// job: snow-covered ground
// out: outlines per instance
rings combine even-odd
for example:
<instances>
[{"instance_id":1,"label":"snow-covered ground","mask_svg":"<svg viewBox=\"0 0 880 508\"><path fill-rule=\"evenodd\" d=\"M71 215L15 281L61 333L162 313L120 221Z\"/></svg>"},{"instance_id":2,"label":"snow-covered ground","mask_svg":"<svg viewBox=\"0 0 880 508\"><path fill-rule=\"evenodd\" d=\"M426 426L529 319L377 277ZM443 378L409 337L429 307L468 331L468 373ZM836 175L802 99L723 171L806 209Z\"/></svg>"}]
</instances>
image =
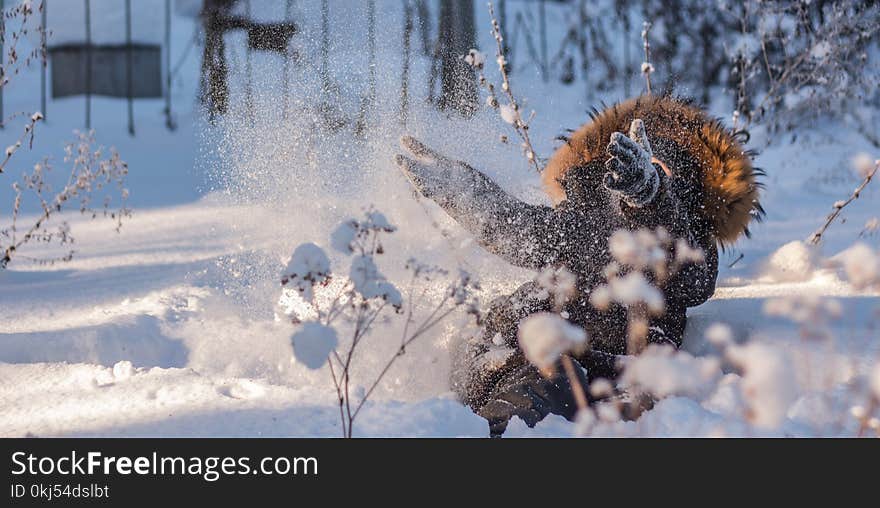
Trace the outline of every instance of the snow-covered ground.
<instances>
[{"instance_id":1,"label":"snow-covered ground","mask_svg":"<svg viewBox=\"0 0 880 508\"><path fill-rule=\"evenodd\" d=\"M105 222L68 214L76 241L73 261L47 266L18 260L0 274L0 436L339 436L342 432L329 372L309 369L293 360L290 338L295 328L280 315L279 274L296 245L312 241L330 251L329 231L372 204L399 228L386 242L380 268L391 281L405 288L407 258L467 270L482 281L484 302L533 277L483 252L434 205L418 200L392 161L400 134L409 133L485 171L511 193L533 202L544 202L538 179L514 146L497 141L509 127L490 110L468 120L448 118L415 99L406 128L397 121L400 59L398 35L379 38L379 94L366 139L356 139L348 128L333 135L316 128L317 63L307 60L291 69L290 116L280 113L279 56L252 54L255 118L244 111L244 37L229 36L232 112L215 126L200 120L195 106L200 46L191 49L173 86L179 129L166 131L159 101L137 102L137 137L125 133L124 102L94 98L94 124L100 144L115 145L129 165L132 214L118 234ZM707 378L678 386L634 423L609 419L591 426L550 417L532 430L515 420L507 436L572 436L589 428L590 435L637 436L746 435L836 436L856 434L860 425L850 408L867 404L871 372L880 357L880 292L853 287L841 266L867 221L879 214L876 181L832 225L819 252L798 244L821 225L834 202L847 198L861 179L851 170L853 156L865 152L877 158L877 148L843 123L808 125L769 144L765 132L754 130L751 143L761 151L755 164L768 170L763 198L768 218L722 257L718 289L710 302L691 310L685 346ZM396 363L355 423L355 436L487 436L487 424L454 399L449 384L452 351L474 328L462 312L433 330ZM586 120L583 85L546 84L525 69L513 77L517 91L537 113L531 128L539 154L549 155L555 135ZM0 203L10 203L12 194L6 183L46 153L58 154L73 128L82 128L82 99L50 100L47 125L39 125L33 151L23 152L12 173L0 175ZM348 36L334 38L332 67L346 98L365 91L363 56L364 25L334 17L334 27ZM367 387L397 347L402 323L394 318L378 326L358 355L353 376L356 386ZM33 111L38 105L37 72L26 72L4 91L7 110ZM761 357L767 378L789 393L769 389L765 398L750 393L761 368L737 375L729 363L750 354ZM727 323L734 340L766 348L730 350L724 362L706 335L717 322ZM310 6L294 12L304 29L302 54L313 52L320 13ZM173 61L181 57L194 32L193 19L174 15ZM380 26L397 35L400 25L398 4L379 2ZM762 405L784 405L774 426L751 426ZM429 73L425 59L416 58L411 80L419 98ZM809 310L805 324L773 313L786 304ZM681 374L676 362L660 359L652 372ZM39 258L59 251L36 244L26 254ZM20 131L9 126L0 135L5 147ZM858 240L877 250L877 233ZM284 10L276 5L273 12L254 9L269 20ZM487 32L480 29L480 47L491 47ZM363 19L360 6L351 8L351 19ZM815 329L827 332L825 339L808 336ZM488 27L485 13L479 12L479 27ZM596 95L595 102L622 98ZM103 1L111 18L119 13ZM341 255L331 259L343 271Z\"/></svg>"}]
</instances>

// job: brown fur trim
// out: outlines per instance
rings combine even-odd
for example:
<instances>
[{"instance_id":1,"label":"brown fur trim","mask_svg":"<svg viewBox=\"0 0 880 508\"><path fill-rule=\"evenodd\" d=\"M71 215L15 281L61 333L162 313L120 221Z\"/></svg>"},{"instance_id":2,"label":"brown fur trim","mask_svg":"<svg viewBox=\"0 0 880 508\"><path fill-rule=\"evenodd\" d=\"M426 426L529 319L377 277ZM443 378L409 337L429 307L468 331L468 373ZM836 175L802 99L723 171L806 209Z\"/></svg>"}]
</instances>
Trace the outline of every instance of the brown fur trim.
<instances>
[{"instance_id":1,"label":"brown fur trim","mask_svg":"<svg viewBox=\"0 0 880 508\"><path fill-rule=\"evenodd\" d=\"M592 120L573 133L569 141L554 153L543 172L542 179L546 190L556 204L566 198L560 180L568 169L598 159L607 160L606 147L613 132L627 133L632 120L639 117L644 121L649 139L664 138L681 147L699 166L700 175L678 175L686 178L693 177L702 183L702 207L698 208L713 226L715 237L722 245L734 242L742 234L748 234L748 225L753 216L761 211L755 170L745 149L719 121L711 119L703 110L672 97L641 96L610 107L594 115ZM680 169L666 156L672 173Z\"/></svg>"}]
</instances>

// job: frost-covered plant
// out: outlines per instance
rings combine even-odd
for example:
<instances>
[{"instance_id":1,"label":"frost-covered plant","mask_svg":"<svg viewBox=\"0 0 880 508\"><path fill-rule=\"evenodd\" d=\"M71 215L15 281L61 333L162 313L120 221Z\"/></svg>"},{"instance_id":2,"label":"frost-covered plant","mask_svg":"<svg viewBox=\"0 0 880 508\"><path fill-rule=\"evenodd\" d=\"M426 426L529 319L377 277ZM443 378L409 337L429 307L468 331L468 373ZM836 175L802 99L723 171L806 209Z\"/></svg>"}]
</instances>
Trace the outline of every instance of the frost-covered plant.
<instances>
[{"instance_id":1,"label":"frost-covered plant","mask_svg":"<svg viewBox=\"0 0 880 508\"><path fill-rule=\"evenodd\" d=\"M827 114L851 121L850 116L861 116L864 102L878 103L878 31L880 27L880 5L866 0L748 0L708 2L704 0L678 0L600 1L580 0L562 14L576 25L561 40L557 56L550 61L565 84L574 82L574 59L579 61L589 100L595 100L596 90L631 95L633 78L646 77L647 92L672 91L692 96L706 106L722 94L730 99L737 129L760 123L782 131L794 127L804 115ZM650 21L650 34L634 28ZM866 126L865 136L877 141L872 129ZM520 48L515 47L510 59L517 57ZM535 52L529 43L525 49ZM648 55L636 56L648 49Z\"/></svg>"},{"instance_id":2,"label":"frost-covered plant","mask_svg":"<svg viewBox=\"0 0 880 508\"><path fill-rule=\"evenodd\" d=\"M493 3L489 1L488 5L492 26L492 34L496 44L496 60L502 80L501 89L506 96L506 103L500 102L496 92L496 86L485 77L484 68L486 59L485 55L475 49L471 49L468 55L464 57L466 62L474 68L478 75L479 84L488 91L487 104L488 106L498 111L504 121L512 126L521 140L523 155L539 174L542 170L542 166L534 149L529 134L531 117L526 121L522 115L522 106L512 91L508 68L508 63L500 23L495 15ZM507 141L506 136L502 136L502 141Z\"/></svg>"},{"instance_id":3,"label":"frost-covered plant","mask_svg":"<svg viewBox=\"0 0 880 508\"><path fill-rule=\"evenodd\" d=\"M651 62L650 43L649 37L652 24L646 20L643 24L643 29L641 33L643 44L644 56L644 60L641 65L641 72L644 77L646 84L646 91L649 96L652 92L651 81L651 74L655 73L655 68Z\"/></svg>"},{"instance_id":4,"label":"frost-covered plant","mask_svg":"<svg viewBox=\"0 0 880 508\"><path fill-rule=\"evenodd\" d=\"M546 267L538 275L535 279L540 289L538 293L533 296L543 300L552 298L555 312L562 312L563 305L572 298L577 293L576 282L576 277L568 270L563 267L558 268L550 267Z\"/></svg>"},{"instance_id":5,"label":"frost-covered plant","mask_svg":"<svg viewBox=\"0 0 880 508\"><path fill-rule=\"evenodd\" d=\"M686 264L703 262L704 256L702 250L692 247L682 239L674 240L665 228L659 227L653 231L645 228L634 231L623 229L615 231L609 239L609 251L614 259L605 269L606 283L595 287L590 295L590 305L601 311L608 311L614 304L627 308L627 353L636 356L623 364L622 384L633 389L632 396L634 403L628 405L615 398L599 403L593 411L582 411L578 432L587 433L596 421L615 421L625 414L628 418L637 418L642 411L650 407L652 397L662 397L676 393L696 390L695 385L714 379L719 364L710 360L695 359L686 353L647 345L650 317L662 316L666 309L665 299L660 287ZM606 398L613 395L613 387L604 382L590 388L596 398Z\"/></svg>"},{"instance_id":6,"label":"frost-covered plant","mask_svg":"<svg viewBox=\"0 0 880 508\"><path fill-rule=\"evenodd\" d=\"M410 272L410 283L405 297L380 271L375 259L385 252L381 239L397 230L383 214L371 208L365 211L363 218L346 220L331 233L330 245L350 260L347 276L335 275L328 255L314 243L302 244L295 249L281 275L281 284L299 296L305 305L289 317L296 329L291 338L295 359L310 369L319 369L327 365L337 397L344 437L352 437L355 420L369 398L391 368L411 344L459 309L480 319L479 306L474 294L480 287L465 271L452 276L445 270L410 260L405 267ZM356 351L382 320L398 315L404 321L399 346L361 396L353 394L352 370ZM428 288L436 288L438 284L446 284L441 299L428 309L421 306Z\"/></svg>"},{"instance_id":7,"label":"frost-covered plant","mask_svg":"<svg viewBox=\"0 0 880 508\"><path fill-rule=\"evenodd\" d=\"M598 422L614 423L621 419L636 420L646 411L651 409L658 400L669 397L686 397L698 400L706 399L714 393L722 376L721 360L714 356L694 356L687 352L665 344L650 344L640 354L619 359L619 366L622 370L616 386L609 380L600 378L593 381L588 389L596 402L587 410L581 411L578 417L576 431L578 435L590 435Z\"/></svg>"},{"instance_id":8,"label":"frost-covered plant","mask_svg":"<svg viewBox=\"0 0 880 508\"><path fill-rule=\"evenodd\" d=\"M665 300L659 287L686 264L702 262L704 254L700 249L690 247L684 239L673 240L665 228L660 227L653 231L643 228L636 231L620 230L614 232L609 240L609 250L615 260L605 268L606 283L595 288L590 295L590 302L596 308L603 311L608 310L613 303L628 307L628 352L635 354L645 349L650 316L662 316L665 311Z\"/></svg>"},{"instance_id":9,"label":"frost-covered plant","mask_svg":"<svg viewBox=\"0 0 880 508\"><path fill-rule=\"evenodd\" d=\"M848 282L858 289L865 290L880 290L880 251L876 251L864 243L857 243L845 251L846 255L842 262L843 272ZM867 403L867 407L857 406L852 408L851 413L859 422L859 436L864 435L870 428L880 438L880 394L880 357L876 357L874 361L873 371L869 374ZM877 309L877 315L880 315L880 309Z\"/></svg>"},{"instance_id":10,"label":"frost-covered plant","mask_svg":"<svg viewBox=\"0 0 880 508\"><path fill-rule=\"evenodd\" d=\"M818 244L828 228L838 216L844 208L855 200L859 198L861 193L872 180L880 167L880 160L872 161L870 157L865 154L861 154L854 159L854 168L856 172L862 179L861 183L853 192L848 199L835 202L832 211L828 216L824 225L811 235L809 241L814 245Z\"/></svg>"},{"instance_id":11,"label":"frost-covered plant","mask_svg":"<svg viewBox=\"0 0 880 508\"><path fill-rule=\"evenodd\" d=\"M834 375L842 376L835 387L850 395L841 403L835 402L823 407L821 418L834 420L843 429L852 429L857 435L880 432L880 359L867 357L864 371L853 364L841 364L834 351L838 343L831 326L843 316L843 306L837 299L808 294L795 294L766 300L763 310L765 315L788 320L798 325L800 342L781 344L754 336L747 342L737 344L728 325L716 323L706 329L705 338L717 351L696 358L687 352L660 345L649 345L637 355L625 357L621 364L622 371L617 388L624 390L632 401L646 395L656 400L668 397L681 396L703 401L712 410L720 404L740 414L747 425L746 432L781 431L791 418L818 397L834 383ZM662 274L662 245L672 242L658 242L645 233L623 232L609 244L616 263L609 268L612 277L618 277L622 266L639 269L627 273L645 274L645 279L658 280L653 272L659 268ZM581 434L591 434L600 422L616 422L622 417L635 418L645 405L628 405L615 395L615 385L599 379L590 386L590 393L600 401L579 415L576 431ZM880 254L866 244L857 244L828 264L839 267L845 279L855 287L870 290L880 287ZM593 301L605 299L605 304L633 301L616 294L610 281ZM817 365L824 369L826 364L846 366L839 374L813 371ZM701 254L684 251L683 258L698 260ZM722 367L731 374L722 376ZM675 267L665 272L673 275ZM652 299L643 295L642 302ZM812 352L822 355L814 359Z\"/></svg>"},{"instance_id":12,"label":"frost-covered plant","mask_svg":"<svg viewBox=\"0 0 880 508\"><path fill-rule=\"evenodd\" d=\"M282 286L286 285L298 291L305 301L310 302L314 299L314 286L328 284L330 280L330 259L321 248L312 243L306 243L298 246L294 251L281 275L281 282Z\"/></svg>"},{"instance_id":13,"label":"frost-covered plant","mask_svg":"<svg viewBox=\"0 0 880 508\"><path fill-rule=\"evenodd\" d=\"M623 370L617 385L628 394L626 400L615 396L615 386L609 381L601 378L592 382L589 388L592 395L597 401L592 408L580 414L576 431L580 435L589 435L597 422L616 422L622 417L634 420L653 406L653 401L674 396L683 396L701 400L712 394L722 376L721 360L715 356L697 357L667 345L651 344L639 355L626 358L622 363Z\"/></svg>"},{"instance_id":14,"label":"frost-covered plant","mask_svg":"<svg viewBox=\"0 0 880 508\"><path fill-rule=\"evenodd\" d=\"M849 282L859 289L880 288L880 253L863 243L859 243L848 249L848 254L843 262L843 268Z\"/></svg>"},{"instance_id":15,"label":"frost-covered plant","mask_svg":"<svg viewBox=\"0 0 880 508\"><path fill-rule=\"evenodd\" d=\"M520 323L518 333L518 340L524 355L529 361L548 376L552 373L555 364L565 354L572 352L576 353L583 351L587 344L586 332L581 328L567 321L558 314L545 312L531 314Z\"/></svg>"},{"instance_id":16,"label":"frost-covered plant","mask_svg":"<svg viewBox=\"0 0 880 508\"><path fill-rule=\"evenodd\" d=\"M650 283L643 273L636 271L621 275L615 271L608 272L609 278L608 283L597 287L591 294L591 303L597 308L603 310L608 308L612 302L628 306L638 306L643 305L654 315L660 315L664 312L665 306L663 295L655 286Z\"/></svg>"},{"instance_id":17,"label":"frost-covered plant","mask_svg":"<svg viewBox=\"0 0 880 508\"><path fill-rule=\"evenodd\" d=\"M11 223L0 224L0 269L5 269L14 258L27 258L41 264L72 260L73 250L55 258L34 258L21 254L21 249L30 243L43 243L67 246L74 242L69 225L65 220L58 223L51 220L76 202L80 212L96 219L99 215L113 219L119 232L123 218L131 214L126 205L128 191L125 187L125 180L128 170L127 165L115 150L96 147L93 130L87 133L74 132L76 140L65 145L64 163L72 165L67 181L61 189L53 189L47 178L54 166L48 157L34 165L32 172L23 172L21 180L11 183L15 194L11 209ZM0 56L0 91L23 69L35 62L46 65L46 29L32 22L34 15L44 10L44 4L25 0L0 13L0 26L15 25L11 31L0 30L4 50ZM33 148L37 124L45 119L42 112L35 112L29 115L21 133L14 143L6 147L0 159L0 174L5 174L15 160L15 156L22 147ZM40 212L32 221L22 225L22 205L31 199L39 204ZM30 33L36 33L40 42L24 54L20 53L19 43ZM15 113L8 118L0 118L0 126L6 126L12 119L24 115ZM119 193L120 205L113 206L113 195Z\"/></svg>"},{"instance_id":18,"label":"frost-covered plant","mask_svg":"<svg viewBox=\"0 0 880 508\"><path fill-rule=\"evenodd\" d=\"M36 61L45 66L47 51L45 42L46 38L46 31L41 25L33 26L32 19L35 13L33 2L28 0L19 3L8 9L0 11L0 45L3 49L0 53L0 92L10 83L11 79L19 74L21 70L28 67ZM0 167L2 174L9 161L25 140L28 140L28 146L32 147L36 123L43 120L43 113L35 112L29 115L29 120L24 127L24 131L14 143L6 148ZM21 54L19 44L30 32L35 32L39 37L40 43L25 53ZM10 120L23 115L19 113L4 117L0 107L0 128L5 128ZM42 12L44 3L40 2L37 7L36 12ZM11 25L12 29L7 28Z\"/></svg>"},{"instance_id":19,"label":"frost-covered plant","mask_svg":"<svg viewBox=\"0 0 880 508\"><path fill-rule=\"evenodd\" d=\"M772 428L777 427L784 419L790 407L799 395L796 377L790 357L780 346L759 341L751 341L743 345L730 345L725 350L725 356L738 367L742 376L741 389L743 397L747 404L746 420L759 427Z\"/></svg>"},{"instance_id":20,"label":"frost-covered plant","mask_svg":"<svg viewBox=\"0 0 880 508\"><path fill-rule=\"evenodd\" d=\"M871 2L853 1L809 2L797 0L750 0L742 2L721 3L721 12L737 26L736 38L725 43L727 54L733 64L731 78L738 97L736 110L746 125L755 120L765 120L775 127L792 125L791 114L811 114L819 111L844 113L846 102L858 104L868 99L877 86L876 73L864 71L869 65L869 55L876 51L877 34L880 29L880 8Z\"/></svg>"},{"instance_id":21,"label":"frost-covered plant","mask_svg":"<svg viewBox=\"0 0 880 508\"><path fill-rule=\"evenodd\" d=\"M552 376L557 362L561 364L572 387L576 402L580 411L587 411L588 401L576 374L574 363L570 355L579 355L589 348L588 336L582 328L569 322L567 313L563 310L564 306L576 293L576 277L565 268L546 267L536 278L539 289L535 297L541 299L550 299L553 303L553 312L545 312L535 313L522 320L519 325L517 339L525 358L547 377Z\"/></svg>"},{"instance_id":22,"label":"frost-covered plant","mask_svg":"<svg viewBox=\"0 0 880 508\"><path fill-rule=\"evenodd\" d=\"M16 257L25 257L19 253L26 244L35 242L67 246L73 244L74 240L67 222L54 223L52 219L70 206L76 206L81 214L89 215L93 218L100 216L113 220L119 232L124 217L129 217L130 211L125 204L129 193L125 186L125 181L128 171L127 165L114 149L105 150L102 146L95 147L94 132L82 133L75 131L78 139L65 145L64 163L70 165L70 171L65 185L59 190L53 189L47 178L53 167L52 160L46 158L34 165L32 172L23 174L21 181L12 184L15 192L11 224L0 230L0 268L4 268ZM22 225L21 207L26 199L32 199L40 204L40 212L32 222ZM57 258L29 258L40 263L71 260L73 253L71 249L67 254ZM118 193L121 201L118 206L113 206L113 196Z\"/></svg>"},{"instance_id":23,"label":"frost-covered plant","mask_svg":"<svg viewBox=\"0 0 880 508\"><path fill-rule=\"evenodd\" d=\"M728 341L719 341L726 359L738 368L743 376L742 395L747 404L746 420L759 427L774 428L782 422L791 406L800 395L799 383L793 367L798 359L796 350L762 341L753 341L739 346ZM843 310L839 300L813 295L796 295L770 299L764 304L764 314L784 318L798 324L801 339L808 341L821 340L825 347L822 354L824 364L833 355L836 343L829 324L842 316ZM857 383L849 382L849 389L856 399L865 398L869 401L867 409L859 405L854 406L850 412L860 423L859 435L864 433L878 408L876 395L868 387L868 394L863 394ZM807 388L813 375L807 362L805 371ZM880 368L880 361L874 359L874 370ZM838 421L844 420L848 415L836 414ZM826 384L830 382L827 378L822 378ZM859 259L852 255L849 259Z\"/></svg>"},{"instance_id":24,"label":"frost-covered plant","mask_svg":"<svg viewBox=\"0 0 880 508\"><path fill-rule=\"evenodd\" d=\"M33 26L31 21L35 14L43 11L44 6L42 1L37 4L36 9L32 0L24 0L7 9L0 12L0 26L5 27L0 33L0 40L4 49L0 57L0 88L5 87L10 81L13 76L18 75L20 71L37 61L45 65L47 49L45 45L46 31L41 25ZM19 43L31 33L35 33L42 42L24 53L20 52ZM0 125L5 125L6 119L0 117ZM6 28L11 25L11 29Z\"/></svg>"},{"instance_id":25,"label":"frost-covered plant","mask_svg":"<svg viewBox=\"0 0 880 508\"><path fill-rule=\"evenodd\" d=\"M677 350L668 345L650 345L638 356L628 359L620 382L633 390L650 394L658 398L679 395L694 397L706 396L721 376L721 361L713 356L695 357L684 351Z\"/></svg>"}]
</instances>

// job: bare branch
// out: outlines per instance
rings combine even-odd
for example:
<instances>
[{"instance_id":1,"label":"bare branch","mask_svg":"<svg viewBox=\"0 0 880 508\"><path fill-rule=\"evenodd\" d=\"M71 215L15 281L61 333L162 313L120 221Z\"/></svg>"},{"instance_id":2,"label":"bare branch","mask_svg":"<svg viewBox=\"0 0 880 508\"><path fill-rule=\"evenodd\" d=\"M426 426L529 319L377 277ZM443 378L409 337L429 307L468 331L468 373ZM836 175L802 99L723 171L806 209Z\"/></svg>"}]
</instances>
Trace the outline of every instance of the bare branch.
<instances>
[{"instance_id":1,"label":"bare branch","mask_svg":"<svg viewBox=\"0 0 880 508\"><path fill-rule=\"evenodd\" d=\"M520 106L512 90L507 69L507 62L504 50L500 24L495 15L493 3L489 2L488 7L492 25L492 33L496 43L496 59L502 78L502 91L506 94L513 117L512 122L515 130L521 139L527 160L533 165L536 171L540 174L543 169L539 162L529 136L529 123L523 120ZM489 90L493 107L500 108L493 88L489 89L488 84L481 72L480 81Z\"/></svg>"},{"instance_id":2,"label":"bare branch","mask_svg":"<svg viewBox=\"0 0 880 508\"><path fill-rule=\"evenodd\" d=\"M641 70L646 82L646 90L648 95L652 94L651 81L651 75L654 71L654 67L651 63L650 52L649 34L652 24L646 21L643 25L643 29L641 33L643 42L644 56L645 59L641 66Z\"/></svg>"},{"instance_id":3,"label":"bare branch","mask_svg":"<svg viewBox=\"0 0 880 508\"><path fill-rule=\"evenodd\" d=\"M860 194L871 181L880 166L880 161L876 161L874 167L870 170L861 183L847 200L838 202L834 204L832 213L830 213L822 227L812 234L809 241L812 245L817 245L828 228L844 208L852 202L859 198Z\"/></svg>"}]
</instances>

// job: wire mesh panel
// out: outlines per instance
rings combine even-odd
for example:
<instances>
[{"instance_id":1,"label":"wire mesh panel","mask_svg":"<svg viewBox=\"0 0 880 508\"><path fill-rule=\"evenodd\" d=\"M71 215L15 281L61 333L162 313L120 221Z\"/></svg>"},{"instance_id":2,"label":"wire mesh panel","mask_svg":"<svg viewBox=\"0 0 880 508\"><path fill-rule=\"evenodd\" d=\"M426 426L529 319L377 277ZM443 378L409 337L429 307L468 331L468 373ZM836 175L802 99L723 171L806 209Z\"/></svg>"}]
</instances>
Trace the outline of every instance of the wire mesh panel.
<instances>
[{"instance_id":1,"label":"wire mesh panel","mask_svg":"<svg viewBox=\"0 0 880 508\"><path fill-rule=\"evenodd\" d=\"M56 98L87 94L114 97L155 98L162 97L162 80L161 45L134 44L130 46L122 45L105 45L99 46L77 45L67 45L50 48L52 95ZM131 81L129 84L128 71L129 63L131 67Z\"/></svg>"}]
</instances>

